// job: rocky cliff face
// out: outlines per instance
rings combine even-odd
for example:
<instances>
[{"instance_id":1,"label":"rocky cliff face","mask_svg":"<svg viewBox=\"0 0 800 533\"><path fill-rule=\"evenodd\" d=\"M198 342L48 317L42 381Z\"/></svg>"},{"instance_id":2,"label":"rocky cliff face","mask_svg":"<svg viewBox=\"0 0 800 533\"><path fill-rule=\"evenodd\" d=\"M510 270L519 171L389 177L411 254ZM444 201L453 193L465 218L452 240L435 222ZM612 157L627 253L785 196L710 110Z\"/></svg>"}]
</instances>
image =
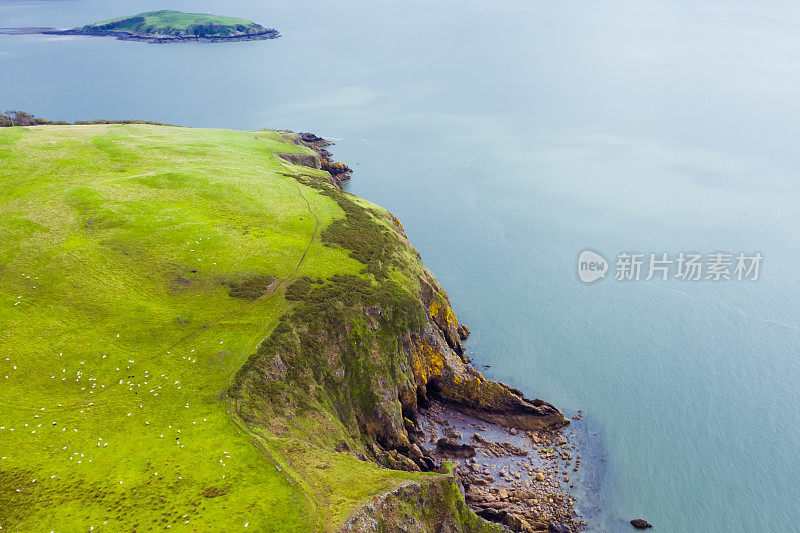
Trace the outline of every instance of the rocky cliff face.
<instances>
[{"instance_id":1,"label":"rocky cliff face","mask_svg":"<svg viewBox=\"0 0 800 533\"><path fill-rule=\"evenodd\" d=\"M422 282L421 300L426 306L429 328L421 335L412 335L411 363L418 389L418 400L425 402L430 395L468 414L495 424L527 430L536 430L560 427L570 422L554 406L542 400L527 400L520 391L499 382L487 380L467 362L461 342L467 337L469 329L459 323L443 290L433 278Z\"/></svg>"},{"instance_id":2,"label":"rocky cliff face","mask_svg":"<svg viewBox=\"0 0 800 533\"><path fill-rule=\"evenodd\" d=\"M297 180L336 200L347 215L324 230L321 238L330 245L351 249L351 256L365 264L364 276L334 276L326 280L301 278L288 287L285 297L297 303L238 373L228 393L236 400L237 412L249 426L306 439L325 449L349 452L394 469L430 471L438 465L420 442L420 411L434 399L481 420L525 430L557 428L569 423L559 410L544 401L526 399L521 392L485 378L467 362L462 343L470 331L459 323L445 291L421 262L397 219L387 212L364 204L330 184L298 175Z\"/></svg>"},{"instance_id":3,"label":"rocky cliff face","mask_svg":"<svg viewBox=\"0 0 800 533\"><path fill-rule=\"evenodd\" d=\"M353 170L343 162L334 161L332 154L327 148L333 145L333 143L312 133L296 133L289 130L281 130L286 136L296 144L310 148L317 155L299 154L277 154L283 159L293 164L326 171L328 175L327 183L342 190L344 182L350 179Z\"/></svg>"},{"instance_id":4,"label":"rocky cliff face","mask_svg":"<svg viewBox=\"0 0 800 533\"><path fill-rule=\"evenodd\" d=\"M434 398L478 418L519 429L534 430L559 427L569 422L554 406L540 400L527 400L521 392L485 378L467 362L462 343L469 330L459 323L444 290L420 261L398 221L387 213L365 207L334 187L304 178L297 178L340 202L348 217L326 229L322 239L352 250L352 255L365 263L369 277L337 276L327 280L300 279L287 289L287 298L297 301L297 308L285 318L238 374L231 392L239 398L242 418L255 425L264 424L266 413L275 414L275 405L316 407L335 416L348 431L347 446L362 449L375 460L392 468L430 470L433 464L415 441L418 411ZM391 280L391 273L398 270L414 275L406 287Z\"/></svg>"}]
</instances>

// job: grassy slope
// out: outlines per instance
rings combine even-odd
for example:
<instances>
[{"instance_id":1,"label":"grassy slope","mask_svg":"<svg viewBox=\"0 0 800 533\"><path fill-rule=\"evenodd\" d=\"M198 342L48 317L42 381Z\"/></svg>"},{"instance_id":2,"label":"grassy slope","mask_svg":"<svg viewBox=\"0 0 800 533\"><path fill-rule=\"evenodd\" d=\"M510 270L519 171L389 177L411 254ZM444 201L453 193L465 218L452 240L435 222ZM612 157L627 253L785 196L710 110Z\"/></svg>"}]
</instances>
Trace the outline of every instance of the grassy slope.
<instances>
[{"instance_id":1,"label":"grassy slope","mask_svg":"<svg viewBox=\"0 0 800 533\"><path fill-rule=\"evenodd\" d=\"M290 307L282 292L294 277L357 273L363 266L341 249L321 246L319 231L342 212L335 202L281 172L312 172L286 164L273 153L305 150L284 141L278 132L244 132L126 125L122 126L49 126L0 130L0 458L0 525L4 530L97 530L107 519L114 530L146 530L153 524L188 530L235 530L249 523L254 530L334 528L366 497L421 475L380 469L346 455L320 451L301 443L268 435L256 440L228 415L220 396L231 377ZM245 280L256 274L278 276L274 292L254 301L232 298L223 282ZM211 499L201 494L212 486L226 494ZM327 469L312 468L316 461L330 465Z\"/></svg>"},{"instance_id":2,"label":"grassy slope","mask_svg":"<svg viewBox=\"0 0 800 533\"><path fill-rule=\"evenodd\" d=\"M114 29L136 31L145 31L150 32L176 30L185 30L195 26L206 26L210 25L231 27L239 25L244 26L252 26L257 24L245 19L216 15L196 13L186 13L168 10L163 10L143 13L134 16L118 18L84 26L84 28L93 28L114 25ZM138 20L141 16L145 21Z\"/></svg>"}]
</instances>

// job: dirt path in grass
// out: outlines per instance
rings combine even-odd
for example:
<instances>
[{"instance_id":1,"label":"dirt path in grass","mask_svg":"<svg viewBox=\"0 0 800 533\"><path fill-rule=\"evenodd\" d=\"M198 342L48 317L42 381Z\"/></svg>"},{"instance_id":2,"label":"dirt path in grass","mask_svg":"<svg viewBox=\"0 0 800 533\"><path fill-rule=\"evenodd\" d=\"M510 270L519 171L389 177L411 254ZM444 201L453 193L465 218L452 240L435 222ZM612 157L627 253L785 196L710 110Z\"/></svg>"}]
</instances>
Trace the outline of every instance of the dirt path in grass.
<instances>
[{"instance_id":1,"label":"dirt path in grass","mask_svg":"<svg viewBox=\"0 0 800 533\"><path fill-rule=\"evenodd\" d=\"M266 291L261 296L245 305L248 307L265 298L270 296L279 290L287 287L296 276L305 260L310 249L318 235L319 231L320 221L317 215L313 210L309 201L302 191L299 183L296 183L298 193L306 204L308 212L314 217L315 225L308 243L293 271L289 275L282 279L277 279L269 285ZM200 327L195 330L173 344L168 348L171 350L183 343L198 333L207 330L225 320L232 318L241 313L244 309L238 309L222 316L213 322Z\"/></svg>"},{"instance_id":2,"label":"dirt path in grass","mask_svg":"<svg viewBox=\"0 0 800 533\"><path fill-rule=\"evenodd\" d=\"M308 243L300 258L291 274L282 279L276 280L268 286L267 290L260 296L246 305L248 307L261 300L273 294L280 289L286 288L289 284L296 276L305 260L310 249L318 235L319 231L320 221L317 215L313 210L309 201L302 191L299 183L296 183L298 193L306 204L308 212L314 217L315 225ZM176 342L169 348L171 350L184 342L199 332L204 331L224 321L239 314L244 310L240 309L226 314L210 324L202 326Z\"/></svg>"}]
</instances>

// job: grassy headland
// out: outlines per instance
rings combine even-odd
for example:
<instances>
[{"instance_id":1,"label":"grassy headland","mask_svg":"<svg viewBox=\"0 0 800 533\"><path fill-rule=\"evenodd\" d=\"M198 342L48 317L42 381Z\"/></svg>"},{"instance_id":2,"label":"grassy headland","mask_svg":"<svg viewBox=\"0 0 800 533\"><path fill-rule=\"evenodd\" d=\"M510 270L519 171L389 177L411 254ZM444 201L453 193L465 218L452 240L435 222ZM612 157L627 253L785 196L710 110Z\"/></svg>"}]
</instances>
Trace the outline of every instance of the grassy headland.
<instances>
[{"instance_id":1,"label":"grassy headland","mask_svg":"<svg viewBox=\"0 0 800 533\"><path fill-rule=\"evenodd\" d=\"M250 132L131 124L111 125L9 127L0 130L0 378L0 522L3 530L35 531L104 529L140 531L152 528L223 531L248 527L257 531L336 530L379 494L393 491L377 511L384 531L413 519L424 531L445 525L456 532L495 529L467 508L450 474L440 474L419 441L418 408L435 398L489 421L526 430L546 429L566 422L560 412L545 402L525 400L518 391L487 380L467 364L461 345L467 329L459 324L445 293L409 243L399 221L384 209L344 192L298 134L266 130ZM357 520L371 520L369 509Z\"/></svg>"},{"instance_id":2,"label":"grassy headland","mask_svg":"<svg viewBox=\"0 0 800 533\"><path fill-rule=\"evenodd\" d=\"M328 186L326 172L290 164L276 154L316 155L289 134L270 131L249 132L138 125L4 127L0 135L0 354L0 526L5 531L96 530L107 524L115 530L138 531L159 528L229 531L247 526L256 531L338 530L354 509L405 482L442 478L437 474L385 469L372 460L374 443L354 419L364 416L354 403L375 402L370 379L392 380L367 354L345 354L343 377L359 394L324 389L338 373L338 362L328 371L311 345L302 348L315 357L307 362L329 376L313 385L313 374L285 354L286 381L258 396L252 370L261 369L273 343L306 330L300 316L312 311L326 286L329 320L343 307L337 276L363 292L351 297L390 303L396 299L413 307L396 313L397 318L425 315L414 295L424 269L411 248L403 245L394 218L384 210ZM463 524L480 522L447 491L426 509L464 515ZM359 330L367 318L352 308L341 317ZM370 233L361 253L334 243L355 243L362 229ZM349 211L358 212L349 228L341 200ZM394 241L392 250L374 247L385 238Z\"/></svg>"}]
</instances>

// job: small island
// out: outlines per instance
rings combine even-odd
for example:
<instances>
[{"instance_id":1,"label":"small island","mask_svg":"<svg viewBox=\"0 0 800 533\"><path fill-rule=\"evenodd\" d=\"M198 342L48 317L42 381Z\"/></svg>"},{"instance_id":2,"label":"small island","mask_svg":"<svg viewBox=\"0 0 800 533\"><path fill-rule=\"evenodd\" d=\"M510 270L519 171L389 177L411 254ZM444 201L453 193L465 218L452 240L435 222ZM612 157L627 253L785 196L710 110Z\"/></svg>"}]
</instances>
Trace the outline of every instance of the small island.
<instances>
[{"instance_id":1,"label":"small island","mask_svg":"<svg viewBox=\"0 0 800 533\"><path fill-rule=\"evenodd\" d=\"M54 35L110 36L122 40L131 40L155 43L190 42L225 42L230 41L272 39L281 36L278 31L244 19L207 14L190 13L168 10L159 10L106 21L75 28L62 30L52 29L43 29L39 33Z\"/></svg>"}]
</instances>

